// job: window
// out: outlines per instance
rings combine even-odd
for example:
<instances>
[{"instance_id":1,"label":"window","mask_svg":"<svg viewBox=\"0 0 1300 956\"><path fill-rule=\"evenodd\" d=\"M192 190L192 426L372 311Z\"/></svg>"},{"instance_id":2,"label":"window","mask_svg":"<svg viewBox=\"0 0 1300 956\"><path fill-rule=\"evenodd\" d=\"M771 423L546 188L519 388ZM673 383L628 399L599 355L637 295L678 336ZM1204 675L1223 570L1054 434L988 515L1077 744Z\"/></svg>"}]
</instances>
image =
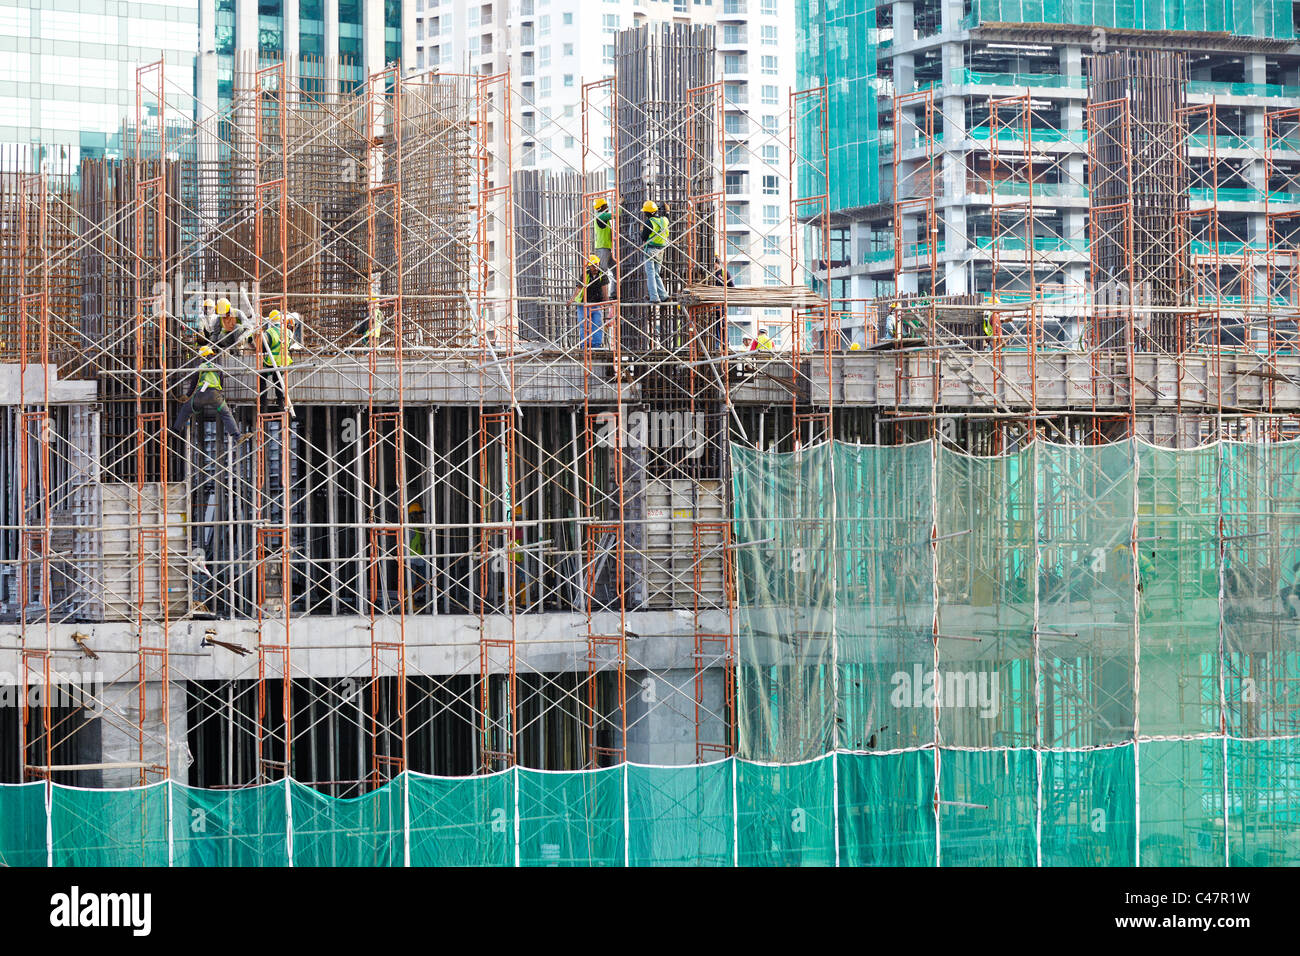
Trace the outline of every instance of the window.
<instances>
[{"instance_id":1,"label":"window","mask_svg":"<svg viewBox=\"0 0 1300 956\"><path fill-rule=\"evenodd\" d=\"M763 105L774 106L779 105L779 94L778 87L774 85L763 85L761 90L762 102Z\"/></svg>"},{"instance_id":2,"label":"window","mask_svg":"<svg viewBox=\"0 0 1300 956\"><path fill-rule=\"evenodd\" d=\"M606 14L602 16L602 22L603 26L606 31L615 31L619 29L619 25L620 19L618 14Z\"/></svg>"},{"instance_id":3,"label":"window","mask_svg":"<svg viewBox=\"0 0 1300 956\"><path fill-rule=\"evenodd\" d=\"M541 15L539 18L538 31L539 35L544 36L549 35L550 31L550 15Z\"/></svg>"},{"instance_id":4,"label":"window","mask_svg":"<svg viewBox=\"0 0 1300 956\"><path fill-rule=\"evenodd\" d=\"M549 97L550 93L551 79L549 75L542 75L539 79L539 86L540 96L545 97Z\"/></svg>"},{"instance_id":5,"label":"window","mask_svg":"<svg viewBox=\"0 0 1300 956\"><path fill-rule=\"evenodd\" d=\"M762 120L762 128L764 133L771 134L775 134L778 130L778 119L776 115L772 114L764 114Z\"/></svg>"},{"instance_id":6,"label":"window","mask_svg":"<svg viewBox=\"0 0 1300 956\"><path fill-rule=\"evenodd\" d=\"M774 144L767 144L762 146L761 151L761 155L763 162L774 166L779 160L779 147Z\"/></svg>"},{"instance_id":7,"label":"window","mask_svg":"<svg viewBox=\"0 0 1300 956\"><path fill-rule=\"evenodd\" d=\"M563 14L563 24L567 26L568 25L572 25L574 21L574 16L572 12L567 12Z\"/></svg>"},{"instance_id":8,"label":"window","mask_svg":"<svg viewBox=\"0 0 1300 956\"><path fill-rule=\"evenodd\" d=\"M490 54L492 51L492 34L483 34L481 38L481 52L484 54Z\"/></svg>"},{"instance_id":9,"label":"window","mask_svg":"<svg viewBox=\"0 0 1300 956\"><path fill-rule=\"evenodd\" d=\"M474 28L480 26L480 8L476 6L471 6L467 13L467 24L470 28Z\"/></svg>"},{"instance_id":10,"label":"window","mask_svg":"<svg viewBox=\"0 0 1300 956\"><path fill-rule=\"evenodd\" d=\"M564 74L564 86L567 88L572 88L574 85L574 74Z\"/></svg>"},{"instance_id":11,"label":"window","mask_svg":"<svg viewBox=\"0 0 1300 956\"><path fill-rule=\"evenodd\" d=\"M615 60L615 48L613 44L609 44L603 46L603 59L606 64L613 64Z\"/></svg>"},{"instance_id":12,"label":"window","mask_svg":"<svg viewBox=\"0 0 1300 956\"><path fill-rule=\"evenodd\" d=\"M781 239L777 236L765 236L763 242L764 254L770 256L776 256L781 254Z\"/></svg>"},{"instance_id":13,"label":"window","mask_svg":"<svg viewBox=\"0 0 1300 956\"><path fill-rule=\"evenodd\" d=\"M775 225L779 224L780 214L780 207L777 205L763 205L763 225Z\"/></svg>"},{"instance_id":14,"label":"window","mask_svg":"<svg viewBox=\"0 0 1300 956\"><path fill-rule=\"evenodd\" d=\"M723 43L726 45L739 45L746 43L745 29L743 25L726 24L723 28Z\"/></svg>"},{"instance_id":15,"label":"window","mask_svg":"<svg viewBox=\"0 0 1300 956\"><path fill-rule=\"evenodd\" d=\"M777 175L764 175L762 178L762 191L764 195L779 195L779 181Z\"/></svg>"},{"instance_id":16,"label":"window","mask_svg":"<svg viewBox=\"0 0 1300 956\"><path fill-rule=\"evenodd\" d=\"M745 174L738 172L726 172L725 193L733 195L745 192Z\"/></svg>"},{"instance_id":17,"label":"window","mask_svg":"<svg viewBox=\"0 0 1300 956\"><path fill-rule=\"evenodd\" d=\"M765 270L764 279L763 284L767 286L775 286L781 284L781 277L773 270Z\"/></svg>"},{"instance_id":18,"label":"window","mask_svg":"<svg viewBox=\"0 0 1300 956\"><path fill-rule=\"evenodd\" d=\"M746 71L745 54L724 54L724 73L742 73Z\"/></svg>"},{"instance_id":19,"label":"window","mask_svg":"<svg viewBox=\"0 0 1300 956\"><path fill-rule=\"evenodd\" d=\"M547 45L540 48L538 60L538 66L543 69L550 66L550 53L551 49L549 45Z\"/></svg>"},{"instance_id":20,"label":"window","mask_svg":"<svg viewBox=\"0 0 1300 956\"><path fill-rule=\"evenodd\" d=\"M567 56L574 56L574 43L563 43L562 55Z\"/></svg>"},{"instance_id":21,"label":"window","mask_svg":"<svg viewBox=\"0 0 1300 956\"><path fill-rule=\"evenodd\" d=\"M474 36L469 38L467 46L469 55L471 59L479 56L481 42L479 36ZM524 75L531 75L532 71L531 64L533 59L529 56L524 57L526 65Z\"/></svg>"},{"instance_id":22,"label":"window","mask_svg":"<svg viewBox=\"0 0 1300 956\"><path fill-rule=\"evenodd\" d=\"M778 75L778 58L775 56L764 55L761 59L761 70L764 75Z\"/></svg>"},{"instance_id":23,"label":"window","mask_svg":"<svg viewBox=\"0 0 1300 956\"><path fill-rule=\"evenodd\" d=\"M742 105L747 103L747 86L742 83L724 83L724 100L727 105Z\"/></svg>"},{"instance_id":24,"label":"window","mask_svg":"<svg viewBox=\"0 0 1300 956\"><path fill-rule=\"evenodd\" d=\"M761 5L761 14L769 16L777 16L777 0L762 0Z\"/></svg>"},{"instance_id":25,"label":"window","mask_svg":"<svg viewBox=\"0 0 1300 956\"><path fill-rule=\"evenodd\" d=\"M774 25L764 25L761 29L762 45L778 45L778 27Z\"/></svg>"},{"instance_id":26,"label":"window","mask_svg":"<svg viewBox=\"0 0 1300 956\"><path fill-rule=\"evenodd\" d=\"M745 134L748 130L748 117L741 113L726 113L724 119L724 127L726 132L730 134Z\"/></svg>"},{"instance_id":27,"label":"window","mask_svg":"<svg viewBox=\"0 0 1300 956\"><path fill-rule=\"evenodd\" d=\"M572 136L564 136L564 148L571 150L575 147L575 138Z\"/></svg>"}]
</instances>

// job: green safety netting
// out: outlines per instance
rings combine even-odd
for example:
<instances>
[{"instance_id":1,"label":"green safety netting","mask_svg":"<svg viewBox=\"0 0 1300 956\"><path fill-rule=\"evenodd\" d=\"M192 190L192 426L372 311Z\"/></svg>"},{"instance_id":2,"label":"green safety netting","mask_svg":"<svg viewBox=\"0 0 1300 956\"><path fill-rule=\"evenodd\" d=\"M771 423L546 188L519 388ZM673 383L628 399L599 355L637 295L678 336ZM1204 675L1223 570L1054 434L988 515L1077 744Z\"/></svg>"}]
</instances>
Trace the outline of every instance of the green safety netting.
<instances>
[{"instance_id":1,"label":"green safety netting","mask_svg":"<svg viewBox=\"0 0 1300 956\"><path fill-rule=\"evenodd\" d=\"M835 753L797 764L768 765L733 758L697 767L650 767L627 764L602 770L559 773L514 769L489 776L449 779L406 773L364 797L337 800L290 781L236 791L203 791L168 782L134 790L81 790L53 785L38 784L0 786L0 864L20 866L217 866L671 866L676 865L751 866L1223 865L1300 865L1300 815L1296 810L1300 739L1249 740L1216 738L1147 741L1079 751L926 748L892 753Z\"/></svg>"},{"instance_id":2,"label":"green safety netting","mask_svg":"<svg viewBox=\"0 0 1300 956\"><path fill-rule=\"evenodd\" d=\"M1245 860L1300 860L1300 790L1262 780L1293 781L1300 772L1294 738L1300 725L1300 561L1300 443L1218 444L1190 450L1161 449L1135 441L1099 446L1064 446L1038 441L1004 456L976 458L930 443L879 448L830 443L783 455L733 447L738 603L737 711L741 757L786 764L832 751L901 752L940 745L938 778L929 784L934 822L912 817L894 857L923 862L936 827L943 864L1190 864ZM900 814L915 806L915 775L876 796ZM843 820L842 834L862 824Z\"/></svg>"},{"instance_id":3,"label":"green safety netting","mask_svg":"<svg viewBox=\"0 0 1300 956\"><path fill-rule=\"evenodd\" d=\"M1185 3L1166 0L974 0L970 23L1004 22L1023 23L1079 24L1123 29L1173 31L1224 32L1236 35L1275 38L1295 37L1290 0L1191 0Z\"/></svg>"}]
</instances>

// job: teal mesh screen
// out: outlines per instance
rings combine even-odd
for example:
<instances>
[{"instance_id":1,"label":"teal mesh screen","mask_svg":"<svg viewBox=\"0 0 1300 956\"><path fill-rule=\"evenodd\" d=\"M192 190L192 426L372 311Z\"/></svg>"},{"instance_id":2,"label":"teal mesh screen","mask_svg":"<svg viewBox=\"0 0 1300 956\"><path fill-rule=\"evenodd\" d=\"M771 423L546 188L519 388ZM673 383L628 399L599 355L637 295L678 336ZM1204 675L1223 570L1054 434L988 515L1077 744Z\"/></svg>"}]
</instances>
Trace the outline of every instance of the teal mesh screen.
<instances>
[{"instance_id":1,"label":"teal mesh screen","mask_svg":"<svg viewBox=\"0 0 1300 956\"><path fill-rule=\"evenodd\" d=\"M95 790L55 787L52 794L51 813L54 865L82 867L166 867L169 863L168 784L156 784L145 788L114 790Z\"/></svg>"},{"instance_id":2,"label":"teal mesh screen","mask_svg":"<svg viewBox=\"0 0 1300 956\"><path fill-rule=\"evenodd\" d=\"M172 794L174 866L268 867L285 866L288 862L286 806L286 784L280 783L239 790L204 790L173 784Z\"/></svg>"},{"instance_id":3,"label":"teal mesh screen","mask_svg":"<svg viewBox=\"0 0 1300 956\"><path fill-rule=\"evenodd\" d=\"M837 756L841 866L933 866L935 859L934 771L934 751L927 750L885 754L860 754L842 753Z\"/></svg>"},{"instance_id":4,"label":"teal mesh screen","mask_svg":"<svg viewBox=\"0 0 1300 956\"><path fill-rule=\"evenodd\" d=\"M629 863L634 866L731 866L735 857L733 786L733 762L725 761L705 765L674 768L627 766L628 796Z\"/></svg>"},{"instance_id":5,"label":"teal mesh screen","mask_svg":"<svg viewBox=\"0 0 1300 956\"><path fill-rule=\"evenodd\" d=\"M581 773L555 773L519 770L519 785L520 864L524 866L621 866L625 863L623 818L624 774L620 767Z\"/></svg>"},{"instance_id":6,"label":"teal mesh screen","mask_svg":"<svg viewBox=\"0 0 1300 956\"><path fill-rule=\"evenodd\" d=\"M45 788L40 782L22 785L0 785L0 865L15 867L45 866L47 862Z\"/></svg>"},{"instance_id":7,"label":"teal mesh screen","mask_svg":"<svg viewBox=\"0 0 1300 956\"><path fill-rule=\"evenodd\" d=\"M824 757L808 763L778 766L741 762L737 764L737 801L738 861L741 866L833 866L836 862L836 839L832 758Z\"/></svg>"},{"instance_id":8,"label":"teal mesh screen","mask_svg":"<svg viewBox=\"0 0 1300 956\"><path fill-rule=\"evenodd\" d=\"M404 862L403 838L404 824L403 800L404 777L363 796L347 800L332 798L302 784L290 781L291 809L293 817L293 861L295 866L402 866Z\"/></svg>"},{"instance_id":9,"label":"teal mesh screen","mask_svg":"<svg viewBox=\"0 0 1300 956\"><path fill-rule=\"evenodd\" d=\"M1176 3L1165 0L974 0L974 10L979 22L1078 24L1127 29L1173 31L1224 32L1240 36L1290 38L1295 36L1292 23L1291 4L1285 0L1197 0L1191 3Z\"/></svg>"},{"instance_id":10,"label":"teal mesh screen","mask_svg":"<svg viewBox=\"0 0 1300 956\"><path fill-rule=\"evenodd\" d=\"M451 779L407 774L410 791L410 849L412 866L514 866L515 827L514 773L499 773L494 775Z\"/></svg>"}]
</instances>

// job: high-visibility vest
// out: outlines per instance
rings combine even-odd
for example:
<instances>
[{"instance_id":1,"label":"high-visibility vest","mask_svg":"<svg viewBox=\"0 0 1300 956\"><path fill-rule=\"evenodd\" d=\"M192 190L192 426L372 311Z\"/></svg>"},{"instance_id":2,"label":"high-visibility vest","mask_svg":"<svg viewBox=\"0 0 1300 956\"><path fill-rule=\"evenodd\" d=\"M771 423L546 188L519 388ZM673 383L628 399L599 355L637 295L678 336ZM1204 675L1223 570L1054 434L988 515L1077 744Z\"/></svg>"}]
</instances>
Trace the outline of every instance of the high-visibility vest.
<instances>
[{"instance_id":1,"label":"high-visibility vest","mask_svg":"<svg viewBox=\"0 0 1300 956\"><path fill-rule=\"evenodd\" d=\"M597 214L595 221L595 249L612 249L612 214L607 210Z\"/></svg>"},{"instance_id":2,"label":"high-visibility vest","mask_svg":"<svg viewBox=\"0 0 1300 956\"><path fill-rule=\"evenodd\" d=\"M417 530L412 533L410 540L410 550L413 555L420 556L425 556L424 532Z\"/></svg>"},{"instance_id":3,"label":"high-visibility vest","mask_svg":"<svg viewBox=\"0 0 1300 956\"><path fill-rule=\"evenodd\" d=\"M289 336L283 336L276 325L269 325L266 330L266 339L268 347L264 356L264 366L269 367L274 367L278 365L284 367L292 363L292 358L288 351Z\"/></svg>"},{"instance_id":4,"label":"high-visibility vest","mask_svg":"<svg viewBox=\"0 0 1300 956\"><path fill-rule=\"evenodd\" d=\"M220 374L209 364L206 362L199 376L198 386L201 391L205 386L217 390L222 390Z\"/></svg>"},{"instance_id":5,"label":"high-visibility vest","mask_svg":"<svg viewBox=\"0 0 1300 956\"><path fill-rule=\"evenodd\" d=\"M666 246L669 240L669 225L667 217L661 216L655 216L648 219L652 231L646 242L647 247L661 247Z\"/></svg>"},{"instance_id":6,"label":"high-visibility vest","mask_svg":"<svg viewBox=\"0 0 1300 956\"><path fill-rule=\"evenodd\" d=\"M383 330L383 314L381 310L377 308L371 311L370 324L366 335L373 340L381 338Z\"/></svg>"},{"instance_id":7,"label":"high-visibility vest","mask_svg":"<svg viewBox=\"0 0 1300 956\"><path fill-rule=\"evenodd\" d=\"M756 339L757 349L762 350L773 350L774 345L771 339L765 334L760 334Z\"/></svg>"}]
</instances>

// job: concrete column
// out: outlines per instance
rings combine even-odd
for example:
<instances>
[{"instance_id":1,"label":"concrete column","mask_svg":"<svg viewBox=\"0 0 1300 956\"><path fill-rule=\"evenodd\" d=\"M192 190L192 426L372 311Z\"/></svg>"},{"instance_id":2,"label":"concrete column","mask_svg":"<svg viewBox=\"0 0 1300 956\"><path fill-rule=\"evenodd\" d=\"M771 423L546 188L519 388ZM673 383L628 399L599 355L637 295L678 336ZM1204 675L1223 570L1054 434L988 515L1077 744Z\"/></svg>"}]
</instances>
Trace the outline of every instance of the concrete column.
<instances>
[{"instance_id":1,"label":"concrete column","mask_svg":"<svg viewBox=\"0 0 1300 956\"><path fill-rule=\"evenodd\" d=\"M367 77L385 68L384 11L384 0L363 0L363 10L362 14L363 28L364 73Z\"/></svg>"},{"instance_id":2,"label":"concrete column","mask_svg":"<svg viewBox=\"0 0 1300 956\"><path fill-rule=\"evenodd\" d=\"M234 48L235 58L235 89L250 89L255 81L253 75L259 66L258 47L259 42L257 0L236 0Z\"/></svg>"},{"instance_id":3,"label":"concrete column","mask_svg":"<svg viewBox=\"0 0 1300 956\"><path fill-rule=\"evenodd\" d=\"M404 68L403 72L408 74L418 72L416 44L416 5L413 0L409 0L401 6L401 60ZM499 34L494 42L504 43L504 34ZM502 21L506 20L503 13Z\"/></svg>"},{"instance_id":4,"label":"concrete column","mask_svg":"<svg viewBox=\"0 0 1300 956\"><path fill-rule=\"evenodd\" d=\"M300 13L299 0L283 0L282 13L282 54L286 69L286 75L291 85L296 86L300 75L299 61L301 53L300 40Z\"/></svg>"},{"instance_id":5,"label":"concrete column","mask_svg":"<svg viewBox=\"0 0 1300 956\"><path fill-rule=\"evenodd\" d=\"M324 26L324 47L325 61L324 68L326 92L339 93L340 63L339 45L340 41L338 0L324 0L323 6Z\"/></svg>"},{"instance_id":6,"label":"concrete column","mask_svg":"<svg viewBox=\"0 0 1300 956\"><path fill-rule=\"evenodd\" d=\"M913 3L908 0L904 2L894 2L894 46L896 50L901 45L910 44L915 38L913 16Z\"/></svg>"},{"instance_id":7,"label":"concrete column","mask_svg":"<svg viewBox=\"0 0 1300 956\"><path fill-rule=\"evenodd\" d=\"M941 12L941 32L946 36L960 31L962 18L964 14L964 3L960 0L944 0Z\"/></svg>"},{"instance_id":8,"label":"concrete column","mask_svg":"<svg viewBox=\"0 0 1300 956\"><path fill-rule=\"evenodd\" d=\"M943 134L935 149L942 152L943 186L943 207L939 212L944 224L944 242L943 291L949 294L967 294L970 285L969 266L965 260L969 246L966 197L968 193L967 173L968 153L966 147L965 99L960 90L964 77L963 43L945 42L942 49L943 83L941 107ZM953 5L945 2L944 13L945 19ZM961 11L959 3L955 14L959 19ZM949 30L945 22L945 34Z\"/></svg>"}]
</instances>

